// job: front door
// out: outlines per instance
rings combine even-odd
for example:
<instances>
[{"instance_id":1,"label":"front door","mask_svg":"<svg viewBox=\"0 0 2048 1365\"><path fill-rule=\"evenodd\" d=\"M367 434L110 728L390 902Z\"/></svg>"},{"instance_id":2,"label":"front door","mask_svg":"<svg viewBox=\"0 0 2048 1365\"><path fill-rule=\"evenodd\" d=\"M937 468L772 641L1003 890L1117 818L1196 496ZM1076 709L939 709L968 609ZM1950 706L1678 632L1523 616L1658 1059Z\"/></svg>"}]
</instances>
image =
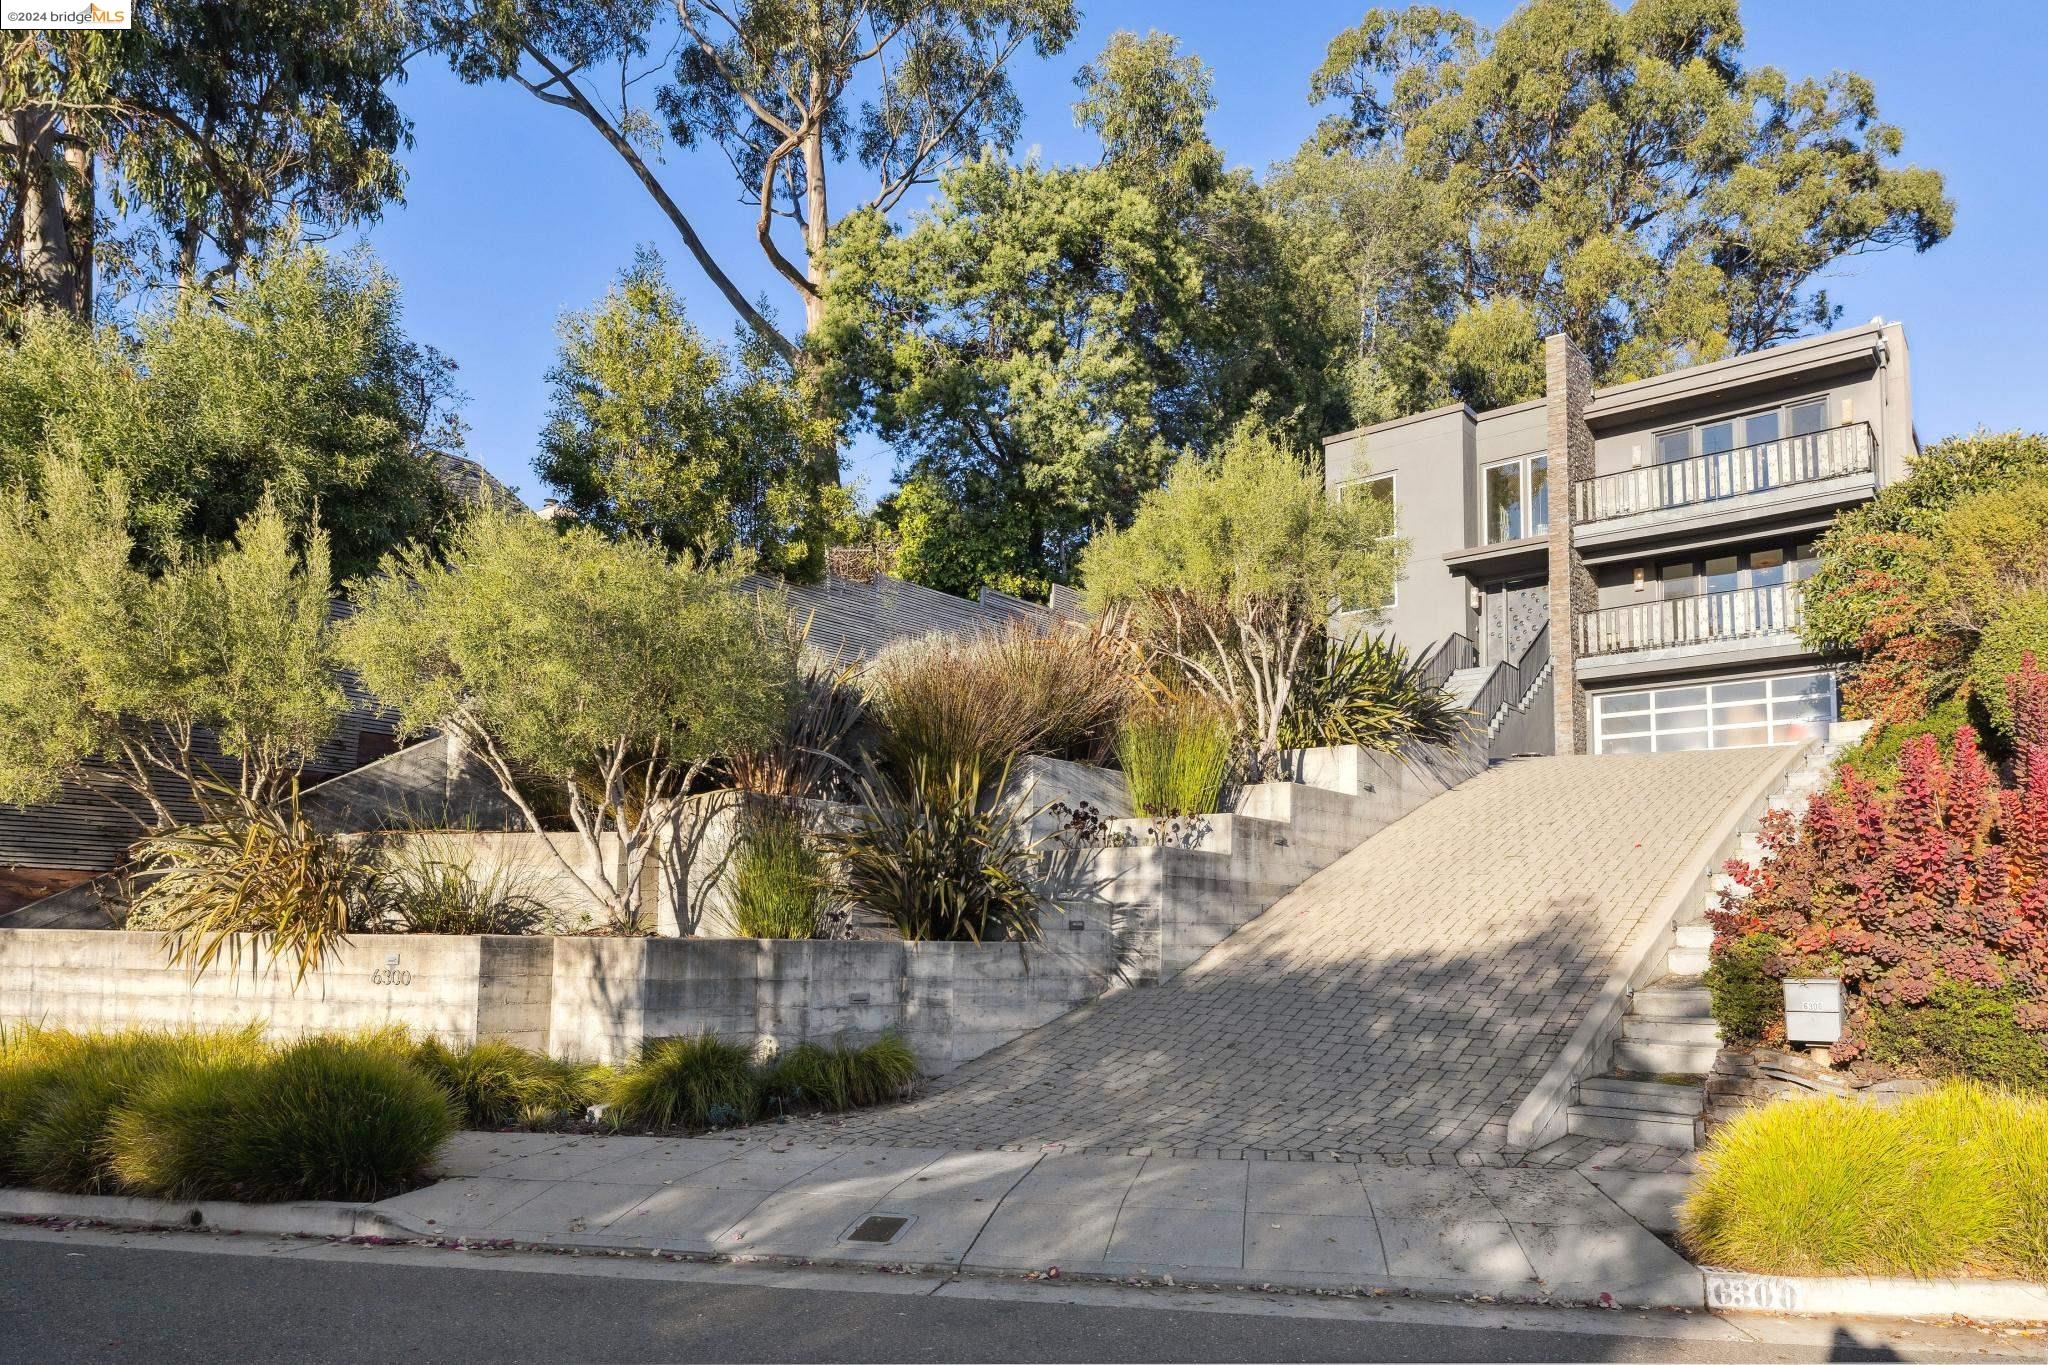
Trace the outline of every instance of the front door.
<instances>
[{"instance_id":1,"label":"front door","mask_svg":"<svg viewBox=\"0 0 2048 1365\"><path fill-rule=\"evenodd\" d=\"M1491 586L1485 591L1482 633L1482 664L1516 661L1548 621L1548 589L1544 580L1532 579Z\"/></svg>"}]
</instances>

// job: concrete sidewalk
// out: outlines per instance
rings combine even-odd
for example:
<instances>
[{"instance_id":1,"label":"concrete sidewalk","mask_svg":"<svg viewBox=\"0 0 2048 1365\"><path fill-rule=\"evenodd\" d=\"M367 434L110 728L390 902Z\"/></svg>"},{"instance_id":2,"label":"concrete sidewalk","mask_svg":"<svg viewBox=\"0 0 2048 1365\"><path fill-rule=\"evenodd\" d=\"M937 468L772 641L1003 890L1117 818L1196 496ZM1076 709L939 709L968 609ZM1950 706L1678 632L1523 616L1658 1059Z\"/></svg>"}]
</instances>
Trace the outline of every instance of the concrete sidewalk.
<instances>
[{"instance_id":1,"label":"concrete sidewalk","mask_svg":"<svg viewBox=\"0 0 2048 1365\"><path fill-rule=\"evenodd\" d=\"M1696 1308L1703 1304L1703 1276L1580 1173L1572 1171L809 1145L760 1136L732 1140L463 1133L443 1156L442 1182L374 1206L442 1238L1016 1273L1058 1268L1063 1276L1172 1277L1182 1282L1383 1290L1466 1296ZM853 1239L870 1218L905 1220L880 1242Z\"/></svg>"}]
</instances>

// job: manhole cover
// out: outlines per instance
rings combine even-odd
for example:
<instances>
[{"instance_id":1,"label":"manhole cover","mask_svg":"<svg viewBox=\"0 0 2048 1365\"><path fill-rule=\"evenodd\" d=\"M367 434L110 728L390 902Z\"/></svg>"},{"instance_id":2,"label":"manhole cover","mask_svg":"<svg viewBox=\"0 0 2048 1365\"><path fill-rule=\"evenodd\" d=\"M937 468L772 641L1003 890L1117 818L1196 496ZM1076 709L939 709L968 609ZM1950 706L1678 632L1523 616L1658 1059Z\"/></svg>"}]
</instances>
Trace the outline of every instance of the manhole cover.
<instances>
[{"instance_id":1,"label":"manhole cover","mask_svg":"<svg viewBox=\"0 0 2048 1365\"><path fill-rule=\"evenodd\" d=\"M853 1227L845 1240L872 1243L887 1243L893 1240L910 1220L901 1216L869 1216Z\"/></svg>"}]
</instances>

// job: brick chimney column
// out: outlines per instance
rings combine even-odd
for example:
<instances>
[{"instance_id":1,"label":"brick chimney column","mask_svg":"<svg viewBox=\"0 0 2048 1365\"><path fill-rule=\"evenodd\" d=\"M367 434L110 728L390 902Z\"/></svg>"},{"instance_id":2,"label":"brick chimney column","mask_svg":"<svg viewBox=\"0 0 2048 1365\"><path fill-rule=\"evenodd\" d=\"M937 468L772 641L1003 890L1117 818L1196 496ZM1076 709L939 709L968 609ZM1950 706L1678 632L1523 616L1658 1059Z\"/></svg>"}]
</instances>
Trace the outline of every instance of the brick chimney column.
<instances>
[{"instance_id":1,"label":"brick chimney column","mask_svg":"<svg viewBox=\"0 0 2048 1365\"><path fill-rule=\"evenodd\" d=\"M1573 484L1594 474L1594 440L1586 418L1592 387L1590 364L1566 335L1551 335L1545 340L1547 456L1549 500L1548 553L1548 597L1555 706L1555 753L1585 753L1591 745L1586 696L1576 677L1575 618L1597 606L1597 591L1592 574L1577 551L1573 539Z\"/></svg>"}]
</instances>

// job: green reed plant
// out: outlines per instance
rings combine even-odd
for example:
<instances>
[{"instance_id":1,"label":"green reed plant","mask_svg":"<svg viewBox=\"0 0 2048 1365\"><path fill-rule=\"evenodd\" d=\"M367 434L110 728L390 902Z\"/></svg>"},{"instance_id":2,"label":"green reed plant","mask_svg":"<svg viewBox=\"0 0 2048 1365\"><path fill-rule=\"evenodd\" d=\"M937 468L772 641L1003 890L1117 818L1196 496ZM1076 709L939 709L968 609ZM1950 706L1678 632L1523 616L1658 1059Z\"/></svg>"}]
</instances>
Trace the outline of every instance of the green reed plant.
<instances>
[{"instance_id":1,"label":"green reed plant","mask_svg":"<svg viewBox=\"0 0 2048 1365\"><path fill-rule=\"evenodd\" d=\"M766 808L747 812L743 819L732 874L731 912L735 932L742 937L765 939L807 939L817 937L822 929L828 899L829 877L824 861L800 819L786 810Z\"/></svg>"},{"instance_id":2,"label":"green reed plant","mask_svg":"<svg viewBox=\"0 0 2048 1365\"><path fill-rule=\"evenodd\" d=\"M919 1068L914 1053L892 1032L864 1046L804 1042L780 1055L763 1071L761 1085L764 1107L779 1114L807 1108L833 1112L874 1105L901 1098L916 1080Z\"/></svg>"},{"instance_id":3,"label":"green reed plant","mask_svg":"<svg viewBox=\"0 0 2048 1365\"><path fill-rule=\"evenodd\" d=\"M1217 707L1202 698L1171 695L1134 708L1122 719L1117 736L1117 756L1126 778L1135 812L1144 817L1177 817L1217 812L1229 767L1233 735L1229 721Z\"/></svg>"}]
</instances>

